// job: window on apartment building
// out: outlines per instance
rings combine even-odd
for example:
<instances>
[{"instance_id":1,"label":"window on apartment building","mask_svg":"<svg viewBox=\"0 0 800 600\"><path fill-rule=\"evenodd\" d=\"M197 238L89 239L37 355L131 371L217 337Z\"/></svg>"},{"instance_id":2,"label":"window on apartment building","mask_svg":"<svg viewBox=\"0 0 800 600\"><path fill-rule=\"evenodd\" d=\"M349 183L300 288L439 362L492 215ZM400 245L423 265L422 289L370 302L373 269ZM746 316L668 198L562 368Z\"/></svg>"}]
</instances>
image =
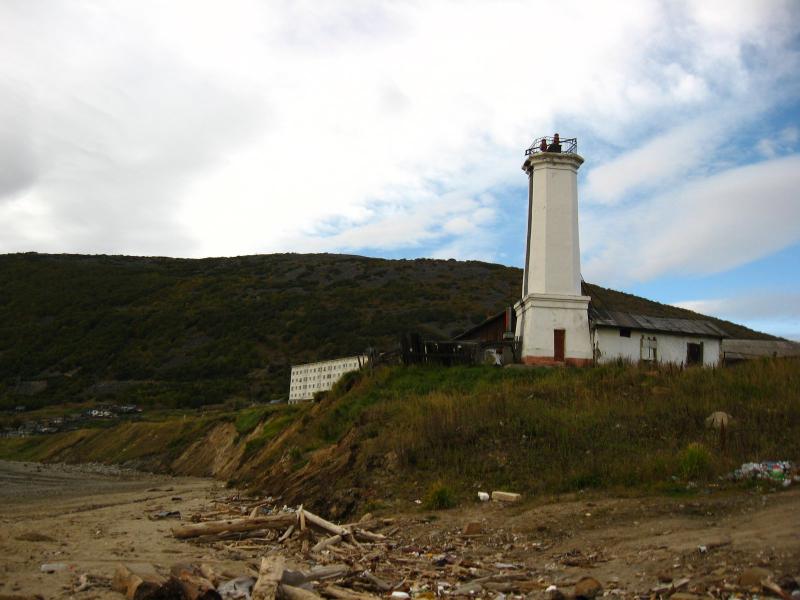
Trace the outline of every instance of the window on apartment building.
<instances>
[{"instance_id":1,"label":"window on apartment building","mask_svg":"<svg viewBox=\"0 0 800 600\"><path fill-rule=\"evenodd\" d=\"M629 328L620 328L619 331L619 336L621 337L630 338L631 336L631 329Z\"/></svg>"}]
</instances>

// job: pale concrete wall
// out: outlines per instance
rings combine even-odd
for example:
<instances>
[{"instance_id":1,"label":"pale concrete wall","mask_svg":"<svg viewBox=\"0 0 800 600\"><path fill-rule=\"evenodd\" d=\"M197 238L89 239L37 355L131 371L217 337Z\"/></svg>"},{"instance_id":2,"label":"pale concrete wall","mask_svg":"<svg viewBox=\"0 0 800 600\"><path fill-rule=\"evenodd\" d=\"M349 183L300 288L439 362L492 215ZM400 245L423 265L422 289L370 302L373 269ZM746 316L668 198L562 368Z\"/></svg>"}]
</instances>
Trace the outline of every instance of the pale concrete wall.
<instances>
[{"instance_id":1,"label":"pale concrete wall","mask_svg":"<svg viewBox=\"0 0 800 600\"><path fill-rule=\"evenodd\" d=\"M634 362L638 362L641 358L642 337L655 338L657 351L656 355L659 362L666 363L682 364L686 362L687 348L687 343L703 342L703 360L705 366L714 366L718 364L720 359L720 340L716 338L680 335L632 330L630 338L619 336L619 329L606 327L594 329L594 340L599 349L599 354L596 358L598 363L605 363L612 362L620 358Z\"/></svg>"},{"instance_id":2,"label":"pale concrete wall","mask_svg":"<svg viewBox=\"0 0 800 600\"><path fill-rule=\"evenodd\" d=\"M329 390L341 376L348 372L358 370L360 366L366 364L367 357L362 355L292 366L289 396L289 404L312 399L316 392Z\"/></svg>"},{"instance_id":3,"label":"pale concrete wall","mask_svg":"<svg viewBox=\"0 0 800 600\"><path fill-rule=\"evenodd\" d=\"M592 349L588 321L588 297L578 296L547 296L530 294L515 306L517 314L517 336L522 336L522 358L529 357L552 358L554 354L554 329L565 329L565 358L588 360L592 358Z\"/></svg>"}]
</instances>

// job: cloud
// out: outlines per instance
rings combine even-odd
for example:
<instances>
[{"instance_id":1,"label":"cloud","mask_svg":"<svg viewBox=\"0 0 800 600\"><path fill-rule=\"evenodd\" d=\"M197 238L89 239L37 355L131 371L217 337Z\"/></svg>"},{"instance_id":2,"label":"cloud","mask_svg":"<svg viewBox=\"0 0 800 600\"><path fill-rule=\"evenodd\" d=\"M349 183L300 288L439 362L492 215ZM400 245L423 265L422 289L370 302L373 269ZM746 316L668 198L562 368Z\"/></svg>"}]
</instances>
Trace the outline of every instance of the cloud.
<instances>
[{"instance_id":1,"label":"cloud","mask_svg":"<svg viewBox=\"0 0 800 600\"><path fill-rule=\"evenodd\" d=\"M747 293L728 297L688 300L675 303L675 306L741 323L758 331L763 331L792 340L800 340L800 302L800 292L791 290L768 290L760 292Z\"/></svg>"},{"instance_id":2,"label":"cloud","mask_svg":"<svg viewBox=\"0 0 800 600\"><path fill-rule=\"evenodd\" d=\"M615 3L437 2L266 3L242 0L221 5L199 2L123 2L109 6L78 2L46 7L29 2L5 2L0 9L0 111L0 157L10 158L0 183L0 251L22 250L145 253L198 256L289 250L403 250L491 259L504 244L497 223L524 218L524 177L519 170L523 150L534 136L569 126L598 162L594 148L611 148L608 162L589 172L587 196L598 206L630 205L635 193L658 193L704 151L716 155L722 142L738 132L742 114L752 121L796 87L797 60L791 45L799 13L794 3L682 4L644 0L619 11ZM690 125L717 113L725 113L707 142L694 136ZM502 187L523 198L513 212L503 213L508 204L482 198ZM612 238L618 225L607 221L601 237Z\"/></svg>"},{"instance_id":3,"label":"cloud","mask_svg":"<svg viewBox=\"0 0 800 600\"><path fill-rule=\"evenodd\" d=\"M676 306L705 314L715 315L735 320L780 319L787 319L800 320L800 292L794 291L771 291L764 293L751 293L731 297L694 300L688 300L675 303Z\"/></svg>"},{"instance_id":4,"label":"cloud","mask_svg":"<svg viewBox=\"0 0 800 600\"><path fill-rule=\"evenodd\" d=\"M800 187L800 154L756 164L729 169L707 178L691 181L631 208L622 208L585 219L582 228L602 232L606 237L590 236L590 256L584 262L584 273L590 280L620 283L650 280L662 275L679 273L702 275L724 271L773 253L800 240L800 201L796 192Z\"/></svg>"},{"instance_id":5,"label":"cloud","mask_svg":"<svg viewBox=\"0 0 800 600\"><path fill-rule=\"evenodd\" d=\"M776 136L761 138L757 144L757 149L761 155L768 158L772 158L778 155L794 151L796 145L798 140L798 128L795 126L788 126L779 132Z\"/></svg>"},{"instance_id":6,"label":"cloud","mask_svg":"<svg viewBox=\"0 0 800 600\"><path fill-rule=\"evenodd\" d=\"M718 146L725 131L725 124L722 119L703 117L677 127L648 140L642 145L588 172L584 197L589 203L612 204L622 202L631 190L649 190L656 189L691 171L706 160L712 151Z\"/></svg>"},{"instance_id":7,"label":"cloud","mask_svg":"<svg viewBox=\"0 0 800 600\"><path fill-rule=\"evenodd\" d=\"M151 32L139 29L115 14L96 14L86 19L67 10L40 11L19 4L11 13L17 29L8 26L2 47L4 56L13 47L29 50L14 57L1 82L4 89L13 88L16 93L0 95L0 112L3 116L0 132L0 157L5 158L0 193L8 200L0 206L0 245L7 250L162 253L190 253L194 242L176 217L176 197L189 178L204 167L224 159L226 150L262 124L264 111L241 93L232 93L158 45ZM34 45L33 39L46 39L52 34L51 45ZM103 52L94 51L93 43L101 44Z\"/></svg>"}]
</instances>

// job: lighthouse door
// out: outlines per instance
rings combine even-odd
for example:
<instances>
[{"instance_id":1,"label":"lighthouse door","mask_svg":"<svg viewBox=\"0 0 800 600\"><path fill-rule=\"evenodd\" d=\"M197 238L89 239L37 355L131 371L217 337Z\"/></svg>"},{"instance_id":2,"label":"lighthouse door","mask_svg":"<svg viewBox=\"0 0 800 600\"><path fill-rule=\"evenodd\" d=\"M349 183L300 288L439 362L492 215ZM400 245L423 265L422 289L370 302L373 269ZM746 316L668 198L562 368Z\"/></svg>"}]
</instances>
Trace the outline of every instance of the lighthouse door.
<instances>
[{"instance_id":1,"label":"lighthouse door","mask_svg":"<svg viewBox=\"0 0 800 600\"><path fill-rule=\"evenodd\" d=\"M565 329L554 329L554 360L556 361L563 362L565 359Z\"/></svg>"}]
</instances>

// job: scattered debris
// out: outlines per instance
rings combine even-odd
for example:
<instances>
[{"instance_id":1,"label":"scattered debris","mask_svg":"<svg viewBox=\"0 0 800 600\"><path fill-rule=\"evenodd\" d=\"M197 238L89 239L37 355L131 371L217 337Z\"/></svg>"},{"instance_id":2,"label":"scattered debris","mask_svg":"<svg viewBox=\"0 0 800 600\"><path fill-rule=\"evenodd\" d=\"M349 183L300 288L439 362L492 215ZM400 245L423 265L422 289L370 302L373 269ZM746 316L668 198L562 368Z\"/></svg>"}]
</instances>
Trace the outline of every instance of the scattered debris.
<instances>
[{"instance_id":1,"label":"scattered debris","mask_svg":"<svg viewBox=\"0 0 800 600\"><path fill-rule=\"evenodd\" d=\"M762 581L771 579L771 573L765 569L757 567L752 567L744 570L739 576L738 583L741 587L748 588L761 588Z\"/></svg>"},{"instance_id":2,"label":"scattered debris","mask_svg":"<svg viewBox=\"0 0 800 600\"><path fill-rule=\"evenodd\" d=\"M796 467L792 462L786 461L765 461L757 463L744 463L740 468L735 470L730 476L731 479L736 480L758 479L779 482L793 481L800 482L800 476Z\"/></svg>"},{"instance_id":3,"label":"scattered debris","mask_svg":"<svg viewBox=\"0 0 800 600\"><path fill-rule=\"evenodd\" d=\"M330 521L302 507L292 508L237 495L225 501L214 500L212 509L194 513L190 522L175 523L171 534L177 539L212 549L242 564L232 572L223 572L208 564L175 564L168 570L119 564L112 587L130 600L150 600L174 597L191 600L425 600L466 597L498 600L532 598L551 600L595 600L605 597L684 600L775 597L785 600L800 600L792 596L798 584L791 576L775 581L770 572L758 566L735 574L720 567L716 576L701 577L687 564L688 572L660 571L657 585L637 591L621 588L617 577L602 579L586 575L586 571L610 560L601 548L587 546L543 555L538 567L520 557L519 549L536 554L552 546L546 541L521 540L513 531L490 527L480 519L446 525L426 517L379 518L369 514L354 522L338 524ZM713 549L730 544L730 540L706 542L695 559L704 561L714 558ZM521 496L508 492L493 492L493 500L518 502ZM425 534L393 536L411 527L426 524ZM81 576L72 591L88 590L91 580ZM583 576L563 572L563 567L583 570Z\"/></svg>"},{"instance_id":4,"label":"scattered debris","mask_svg":"<svg viewBox=\"0 0 800 600\"><path fill-rule=\"evenodd\" d=\"M465 526L463 530L463 535L474 535L482 533L483 527L480 522L468 522Z\"/></svg>"},{"instance_id":5,"label":"scattered debris","mask_svg":"<svg viewBox=\"0 0 800 600\"><path fill-rule=\"evenodd\" d=\"M575 585L574 595L576 599L592 600L603 592L603 586L595 578L586 576L579 580Z\"/></svg>"},{"instance_id":6,"label":"scattered debris","mask_svg":"<svg viewBox=\"0 0 800 600\"><path fill-rule=\"evenodd\" d=\"M147 517L152 520L170 519L173 518L177 519L181 519L181 515L180 511L169 511L163 510L155 513Z\"/></svg>"},{"instance_id":7,"label":"scattered debris","mask_svg":"<svg viewBox=\"0 0 800 600\"><path fill-rule=\"evenodd\" d=\"M73 588L73 592L80 592L90 588L90 584L88 574L84 573L79 576L77 584Z\"/></svg>"},{"instance_id":8,"label":"scattered debris","mask_svg":"<svg viewBox=\"0 0 800 600\"><path fill-rule=\"evenodd\" d=\"M253 587L255 583L256 579L248 576L241 576L218 585L217 590L223 600L237 600L250 599Z\"/></svg>"},{"instance_id":9,"label":"scattered debris","mask_svg":"<svg viewBox=\"0 0 800 600\"><path fill-rule=\"evenodd\" d=\"M479 491L478 494L478 499L482 502L486 502L490 500L490 496L487 492Z\"/></svg>"},{"instance_id":10,"label":"scattered debris","mask_svg":"<svg viewBox=\"0 0 800 600\"><path fill-rule=\"evenodd\" d=\"M25 532L15 537L15 539L19 541L40 542L56 542L56 540L49 536L36 532Z\"/></svg>"},{"instance_id":11,"label":"scattered debris","mask_svg":"<svg viewBox=\"0 0 800 600\"><path fill-rule=\"evenodd\" d=\"M64 563L46 563L41 565L40 571L44 573L52 573L63 570L67 569L67 565Z\"/></svg>"}]
</instances>

